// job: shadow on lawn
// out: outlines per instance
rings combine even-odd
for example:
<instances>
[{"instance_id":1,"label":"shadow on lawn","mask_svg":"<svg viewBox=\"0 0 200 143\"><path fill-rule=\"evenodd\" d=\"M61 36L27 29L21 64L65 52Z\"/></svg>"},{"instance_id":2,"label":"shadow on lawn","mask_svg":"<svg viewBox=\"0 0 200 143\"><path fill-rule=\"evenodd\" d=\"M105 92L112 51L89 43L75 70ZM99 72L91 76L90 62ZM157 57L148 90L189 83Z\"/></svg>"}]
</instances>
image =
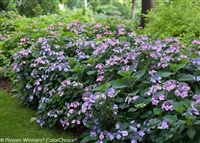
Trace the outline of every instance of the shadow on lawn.
<instances>
[{"instance_id":1,"label":"shadow on lawn","mask_svg":"<svg viewBox=\"0 0 200 143\"><path fill-rule=\"evenodd\" d=\"M11 93L11 91L13 87L10 81L8 81L10 80L0 75L0 89L1 89L9 93Z\"/></svg>"}]
</instances>

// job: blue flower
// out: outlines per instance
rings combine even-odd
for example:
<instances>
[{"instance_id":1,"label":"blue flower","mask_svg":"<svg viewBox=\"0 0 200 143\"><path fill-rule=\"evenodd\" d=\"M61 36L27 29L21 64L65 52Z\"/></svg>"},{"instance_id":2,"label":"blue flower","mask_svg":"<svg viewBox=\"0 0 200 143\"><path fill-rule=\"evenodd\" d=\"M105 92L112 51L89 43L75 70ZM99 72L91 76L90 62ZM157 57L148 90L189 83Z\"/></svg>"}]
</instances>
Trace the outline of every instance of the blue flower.
<instances>
[{"instance_id":1,"label":"blue flower","mask_svg":"<svg viewBox=\"0 0 200 143\"><path fill-rule=\"evenodd\" d=\"M158 83L156 82L161 83L161 81L162 77L156 74L152 76L150 80L150 82L154 83Z\"/></svg>"}]
</instances>

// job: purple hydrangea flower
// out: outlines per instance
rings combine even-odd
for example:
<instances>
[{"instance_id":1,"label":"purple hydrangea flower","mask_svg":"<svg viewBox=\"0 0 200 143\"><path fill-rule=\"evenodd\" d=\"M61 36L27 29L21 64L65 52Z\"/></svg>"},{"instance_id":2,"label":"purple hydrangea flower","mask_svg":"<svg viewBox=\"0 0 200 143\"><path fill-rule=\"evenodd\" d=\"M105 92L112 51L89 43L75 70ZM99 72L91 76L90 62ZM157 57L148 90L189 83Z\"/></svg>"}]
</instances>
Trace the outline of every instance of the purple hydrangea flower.
<instances>
[{"instance_id":1,"label":"purple hydrangea flower","mask_svg":"<svg viewBox=\"0 0 200 143\"><path fill-rule=\"evenodd\" d=\"M167 80L163 86L163 90L164 89L168 91L171 91L176 88L176 81L174 80L168 80L168 82Z\"/></svg>"},{"instance_id":2,"label":"purple hydrangea flower","mask_svg":"<svg viewBox=\"0 0 200 143\"><path fill-rule=\"evenodd\" d=\"M128 136L128 131L124 130L125 131L121 131L119 132L123 135L121 136Z\"/></svg>"},{"instance_id":3,"label":"purple hydrangea flower","mask_svg":"<svg viewBox=\"0 0 200 143\"><path fill-rule=\"evenodd\" d=\"M193 57L192 62L194 65L198 65L199 67L200 63L200 58L194 58Z\"/></svg>"},{"instance_id":4,"label":"purple hydrangea flower","mask_svg":"<svg viewBox=\"0 0 200 143\"><path fill-rule=\"evenodd\" d=\"M90 137L96 137L97 135L97 133L93 131L90 131Z\"/></svg>"},{"instance_id":5,"label":"purple hydrangea flower","mask_svg":"<svg viewBox=\"0 0 200 143\"><path fill-rule=\"evenodd\" d=\"M176 96L180 96L180 97L184 98L188 96L188 94L187 90L186 90L182 88L179 88L175 90L174 93Z\"/></svg>"},{"instance_id":6,"label":"purple hydrangea flower","mask_svg":"<svg viewBox=\"0 0 200 143\"><path fill-rule=\"evenodd\" d=\"M173 111L174 110L173 106L174 102L173 100L169 100L165 101L162 105L162 109L166 110L167 112L168 110Z\"/></svg>"},{"instance_id":7,"label":"purple hydrangea flower","mask_svg":"<svg viewBox=\"0 0 200 143\"><path fill-rule=\"evenodd\" d=\"M194 79L199 82L200 80L200 76L198 76Z\"/></svg>"},{"instance_id":8,"label":"purple hydrangea flower","mask_svg":"<svg viewBox=\"0 0 200 143\"><path fill-rule=\"evenodd\" d=\"M195 94L193 97L193 99L197 100L194 102L197 104L199 104L200 102L200 94Z\"/></svg>"},{"instance_id":9,"label":"purple hydrangea flower","mask_svg":"<svg viewBox=\"0 0 200 143\"><path fill-rule=\"evenodd\" d=\"M191 105L192 107L187 109L186 112L187 113L189 113L191 115L199 115L199 110L195 107L196 103L194 102L192 102ZM185 113L184 112L184 114L185 114Z\"/></svg>"},{"instance_id":10,"label":"purple hydrangea flower","mask_svg":"<svg viewBox=\"0 0 200 143\"><path fill-rule=\"evenodd\" d=\"M164 100L165 98L166 97L162 94L154 93L152 97L152 103L153 105L157 105L159 102L160 101Z\"/></svg>"},{"instance_id":11,"label":"purple hydrangea flower","mask_svg":"<svg viewBox=\"0 0 200 143\"><path fill-rule=\"evenodd\" d=\"M117 124L115 125L116 129L119 129L121 127L119 126L121 125Z\"/></svg>"},{"instance_id":12,"label":"purple hydrangea flower","mask_svg":"<svg viewBox=\"0 0 200 143\"><path fill-rule=\"evenodd\" d=\"M116 137L117 139L121 139L121 135L119 133Z\"/></svg>"},{"instance_id":13,"label":"purple hydrangea flower","mask_svg":"<svg viewBox=\"0 0 200 143\"><path fill-rule=\"evenodd\" d=\"M169 127L169 122L172 120L167 119L163 121L161 121L158 125L158 129L168 129Z\"/></svg>"},{"instance_id":14,"label":"purple hydrangea flower","mask_svg":"<svg viewBox=\"0 0 200 143\"><path fill-rule=\"evenodd\" d=\"M109 97L112 98L114 96L115 90L114 88L111 88L107 89L108 90L104 93Z\"/></svg>"}]
</instances>

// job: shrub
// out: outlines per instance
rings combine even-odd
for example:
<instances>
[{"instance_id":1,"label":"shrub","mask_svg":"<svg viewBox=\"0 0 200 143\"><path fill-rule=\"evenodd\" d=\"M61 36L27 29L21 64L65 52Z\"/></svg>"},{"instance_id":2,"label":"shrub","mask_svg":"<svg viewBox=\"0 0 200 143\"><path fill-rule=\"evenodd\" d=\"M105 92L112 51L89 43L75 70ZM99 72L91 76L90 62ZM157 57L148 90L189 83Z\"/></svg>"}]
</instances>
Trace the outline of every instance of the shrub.
<instances>
[{"instance_id":1,"label":"shrub","mask_svg":"<svg viewBox=\"0 0 200 143\"><path fill-rule=\"evenodd\" d=\"M119 12L121 13L122 17L124 17L126 19L130 19L130 15L131 11L124 5L119 2L113 2L113 5L117 7Z\"/></svg>"},{"instance_id":2,"label":"shrub","mask_svg":"<svg viewBox=\"0 0 200 143\"><path fill-rule=\"evenodd\" d=\"M148 22L145 29L145 33L151 34L151 36L156 37L164 38L169 36L178 37L182 42L186 43L190 43L193 39L198 38L199 38L199 22L198 24L199 18L199 3L196 1L181 0L177 1L171 1L168 3L166 3L162 0L161 0L152 11L149 12L147 16L147 20Z\"/></svg>"},{"instance_id":3,"label":"shrub","mask_svg":"<svg viewBox=\"0 0 200 143\"><path fill-rule=\"evenodd\" d=\"M137 35L130 29L124 25L103 25L100 23L91 24L74 21L67 25L64 33L60 37L43 38L39 38L36 43L29 48L25 50L15 53L13 67L19 79L17 96L21 99L24 104L37 108L38 114L37 122L39 122L41 126L46 125L52 126L57 125L61 126L65 129L75 127L80 130L83 126L89 129L82 135L83 139L81 143L90 141L103 142L178 142L184 143L189 142L198 141L199 127L199 108L199 60L200 56L198 49L200 41L194 40L189 48L187 48L176 40L178 39L169 37L164 40L153 40L141 35Z\"/></svg>"},{"instance_id":4,"label":"shrub","mask_svg":"<svg viewBox=\"0 0 200 143\"><path fill-rule=\"evenodd\" d=\"M10 67L13 61L13 55L14 53L23 49L29 48L31 45L35 43L38 38L43 37L52 37L55 35L62 35L64 26L64 23L68 23L74 18L81 19L79 20L86 21L92 21L92 18L88 16L78 15L79 12L75 13L60 13L59 15L55 14L37 17L35 18L26 18L14 13L15 12L1 12L0 18L1 16L0 22L0 50L2 51L0 61L0 66L5 68L2 68L4 69L0 71L0 74L2 74L7 77L9 77L13 82L15 79L15 74L14 76L10 68Z\"/></svg>"}]
</instances>

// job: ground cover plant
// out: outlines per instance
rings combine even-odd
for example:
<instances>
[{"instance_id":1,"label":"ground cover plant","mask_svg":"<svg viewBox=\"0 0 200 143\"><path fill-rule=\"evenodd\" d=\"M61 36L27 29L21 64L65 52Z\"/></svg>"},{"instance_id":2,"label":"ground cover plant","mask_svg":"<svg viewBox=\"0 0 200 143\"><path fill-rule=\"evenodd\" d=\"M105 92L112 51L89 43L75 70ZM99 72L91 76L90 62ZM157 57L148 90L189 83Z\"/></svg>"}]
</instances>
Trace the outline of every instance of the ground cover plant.
<instances>
[{"instance_id":1,"label":"ground cover plant","mask_svg":"<svg viewBox=\"0 0 200 143\"><path fill-rule=\"evenodd\" d=\"M166 142L199 142L198 138L200 121L199 116L199 62L200 58L199 47L200 41L194 39L190 47L186 47L175 38L169 37L164 40L153 40L142 35L137 35L128 27L124 25L106 25L99 23L82 23L78 21L74 21L66 25L62 34L51 37L40 37L30 48L22 50L14 54L14 64L11 66L16 73L18 78L17 95L21 100L24 105L31 107L37 110L38 116L36 120L41 126L60 126L64 129L75 128L78 130L85 128L89 129L82 136L82 142L129 142L133 143L140 142L155 142L159 143Z\"/></svg>"},{"instance_id":2,"label":"ground cover plant","mask_svg":"<svg viewBox=\"0 0 200 143\"><path fill-rule=\"evenodd\" d=\"M24 141L16 140L18 139L43 139L39 142L45 143L48 141L48 137L50 139L54 138L55 139L63 138L64 139L74 139L75 142L78 142L78 137L77 137L71 132L67 132L69 131L64 132L54 129L42 128L37 124L33 122L31 123L29 119L35 115L35 111L31 110L32 109L27 109L19 105L19 101L15 98L14 98L9 94L4 91L0 90L0 115L1 113L0 120L0 131L1 141L4 142L15 142L12 140L16 139L15 141L19 143ZM7 140L2 141L2 139L7 139L14 139L5 141ZM31 142L29 141L27 140L27 142Z\"/></svg>"}]
</instances>

